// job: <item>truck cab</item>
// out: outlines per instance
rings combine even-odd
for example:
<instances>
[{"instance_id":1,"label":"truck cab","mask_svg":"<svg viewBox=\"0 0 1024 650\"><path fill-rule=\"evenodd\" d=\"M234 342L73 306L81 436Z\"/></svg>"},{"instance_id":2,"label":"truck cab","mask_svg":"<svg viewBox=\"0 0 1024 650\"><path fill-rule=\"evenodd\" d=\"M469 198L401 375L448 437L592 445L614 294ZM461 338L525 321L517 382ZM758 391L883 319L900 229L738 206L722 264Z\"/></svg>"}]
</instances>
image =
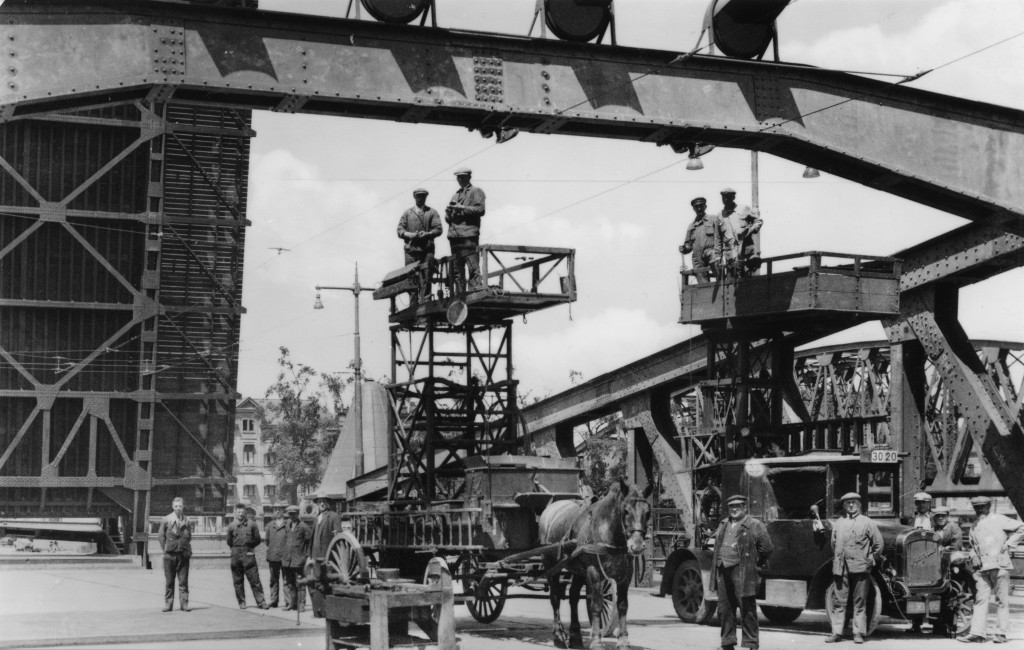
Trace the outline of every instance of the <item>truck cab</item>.
<instances>
[{"instance_id":1,"label":"truck cab","mask_svg":"<svg viewBox=\"0 0 1024 650\"><path fill-rule=\"evenodd\" d=\"M899 456L890 450L873 449L858 455L821 451L796 456L727 461L707 470L718 474L717 486L703 491L697 511L696 534L690 548L676 550L665 562L661 594L671 594L678 614L685 622L709 622L718 596L709 580L722 498L741 493L748 498L748 514L765 523L774 548L761 580L758 602L767 619L779 623L793 622L804 609L829 609L833 606L831 523L842 514L838 497L849 491L860 493L865 513L877 523L884 540L882 562L872 570L873 589L869 590L869 633L876 626L882 614L901 618L914 614L938 614L948 574L948 558L934 533L901 525Z\"/></svg>"}]
</instances>

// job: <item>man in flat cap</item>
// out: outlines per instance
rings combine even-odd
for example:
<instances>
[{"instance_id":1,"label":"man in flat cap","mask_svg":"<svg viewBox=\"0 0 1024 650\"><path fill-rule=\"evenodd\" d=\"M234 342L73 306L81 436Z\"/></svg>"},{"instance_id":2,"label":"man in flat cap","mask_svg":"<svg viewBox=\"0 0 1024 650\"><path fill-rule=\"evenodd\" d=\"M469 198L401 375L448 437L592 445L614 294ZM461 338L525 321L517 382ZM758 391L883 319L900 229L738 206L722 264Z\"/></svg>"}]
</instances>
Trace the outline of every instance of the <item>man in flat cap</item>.
<instances>
[{"instance_id":1,"label":"man in flat cap","mask_svg":"<svg viewBox=\"0 0 1024 650\"><path fill-rule=\"evenodd\" d=\"M297 580L302 577L306 559L309 555L312 532L309 527L299 519L300 508L295 505L290 505L285 509L287 516L286 525L287 533L284 553L282 557L282 569L284 576L286 599L285 611L305 611L305 589L298 589Z\"/></svg>"},{"instance_id":2,"label":"man in flat cap","mask_svg":"<svg viewBox=\"0 0 1024 650\"><path fill-rule=\"evenodd\" d=\"M944 506L936 506L932 509L933 529L938 536L939 542L946 551L959 551L962 547L962 532L959 526L949 519L950 509ZM940 615L933 626L933 635L945 636L952 630L957 628L956 616L959 608L955 605L961 595L958 590L950 589L942 598Z\"/></svg>"},{"instance_id":3,"label":"man in flat cap","mask_svg":"<svg viewBox=\"0 0 1024 650\"><path fill-rule=\"evenodd\" d=\"M690 201L696 216L687 229L685 241L680 250L683 254L691 253L691 263L694 270L694 275L699 283L705 283L710 281L712 273L717 273L724 254L728 262L732 262L734 253L735 243L730 226L716 215L706 214L707 200L699 195Z\"/></svg>"},{"instance_id":4,"label":"man in flat cap","mask_svg":"<svg viewBox=\"0 0 1024 650\"><path fill-rule=\"evenodd\" d=\"M868 629L866 606L868 590L871 584L871 571L881 556L883 545L883 538L876 524L861 512L861 496L854 491L842 495L841 500L845 515L833 523L831 542L834 554L832 571L837 607L830 614L831 635L826 639L826 643L842 642L847 610L852 603L853 610L852 623L855 643L863 643Z\"/></svg>"},{"instance_id":5,"label":"man in flat cap","mask_svg":"<svg viewBox=\"0 0 1024 650\"><path fill-rule=\"evenodd\" d=\"M994 642L1005 643L1009 624L1009 572L1012 567L1010 552L1024 537L1024 523L991 511L991 499L987 496L971 498L977 518L970 532L970 540L975 558L973 562L975 566L974 576L976 591L974 608L972 616L970 634L959 639L963 642L980 643L987 641L986 631L989 603L994 591L997 608L997 624Z\"/></svg>"},{"instance_id":6,"label":"man in flat cap","mask_svg":"<svg viewBox=\"0 0 1024 650\"><path fill-rule=\"evenodd\" d=\"M759 648L759 628L757 615L756 600L759 584L759 576L773 551L773 547L764 524L747 514L747 497L740 495L735 495L727 499L728 519L722 521L716 533L711 577L717 586L719 615L721 627L721 645L724 650L732 650L737 642L737 629L736 609L739 608L742 631L743 647L754 649Z\"/></svg>"},{"instance_id":7,"label":"man in flat cap","mask_svg":"<svg viewBox=\"0 0 1024 650\"><path fill-rule=\"evenodd\" d=\"M284 514L284 506L276 503L273 507L274 519L265 526L264 532L267 546L266 557L269 566L270 580L270 593L268 607L273 608L279 607L280 586L283 566L282 562L286 546L287 532ZM288 594L285 589L285 603L286 609L290 602Z\"/></svg>"},{"instance_id":8,"label":"man in flat cap","mask_svg":"<svg viewBox=\"0 0 1024 650\"><path fill-rule=\"evenodd\" d=\"M724 221L729 221L735 241L734 254L736 274L741 277L753 275L760 266L760 232L763 222L758 211L746 205L738 206L735 201L736 192L731 186L721 190L723 209L719 216Z\"/></svg>"},{"instance_id":9,"label":"man in flat cap","mask_svg":"<svg viewBox=\"0 0 1024 650\"><path fill-rule=\"evenodd\" d=\"M434 240L443 233L439 213L425 204L429 192L422 188L413 189L414 206L406 210L401 216L397 229L397 236L404 241L405 264L419 264L419 291L411 295L411 302L424 301L430 297L430 281L435 252Z\"/></svg>"},{"instance_id":10,"label":"man in flat cap","mask_svg":"<svg viewBox=\"0 0 1024 650\"><path fill-rule=\"evenodd\" d=\"M310 548L310 556L317 565L318 575L322 575L322 571L325 564L330 542L337 533L341 532L341 519L339 514L333 510L333 503L324 493L315 493L313 498L318 510L315 520ZM317 609L317 602L314 598L314 617L323 618L323 612ZM314 589L314 585L309 585L310 589Z\"/></svg>"},{"instance_id":11,"label":"man in flat cap","mask_svg":"<svg viewBox=\"0 0 1024 650\"><path fill-rule=\"evenodd\" d=\"M485 213L485 195L483 190L471 184L472 171L466 167L455 170L455 176L459 186L446 209L446 221L449 225L447 234L453 259L452 276L455 293L478 290L484 288L484 281L480 275L479 255L478 251L481 220ZM466 267L468 267L468 287L466 276Z\"/></svg>"},{"instance_id":12,"label":"man in flat cap","mask_svg":"<svg viewBox=\"0 0 1024 650\"><path fill-rule=\"evenodd\" d=\"M918 492L913 497L915 505L915 513L913 519L910 523L916 529L933 530L932 513L932 498L927 492ZM909 633L916 634L920 634L922 630L922 626L925 618L924 614L910 615L911 628L906 631Z\"/></svg>"},{"instance_id":13,"label":"man in flat cap","mask_svg":"<svg viewBox=\"0 0 1024 650\"><path fill-rule=\"evenodd\" d=\"M227 527L226 542L231 550L230 565L236 597L240 608L247 608L244 583L247 578L257 604L262 609L268 609L260 579L255 552L255 548L263 542L257 524L250 519L245 503L238 503L235 507L235 520Z\"/></svg>"}]
</instances>

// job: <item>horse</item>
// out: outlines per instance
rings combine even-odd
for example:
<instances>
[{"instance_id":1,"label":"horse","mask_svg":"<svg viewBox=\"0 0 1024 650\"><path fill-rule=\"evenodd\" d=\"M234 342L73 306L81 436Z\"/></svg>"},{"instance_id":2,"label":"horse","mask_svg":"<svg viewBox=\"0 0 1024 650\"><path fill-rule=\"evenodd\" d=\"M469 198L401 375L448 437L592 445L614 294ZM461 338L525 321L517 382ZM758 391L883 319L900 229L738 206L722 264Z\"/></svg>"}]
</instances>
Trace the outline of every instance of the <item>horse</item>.
<instances>
[{"instance_id":1,"label":"horse","mask_svg":"<svg viewBox=\"0 0 1024 650\"><path fill-rule=\"evenodd\" d=\"M584 648L577 608L584 580L588 588L591 629L591 650L603 650L602 623L606 591L613 593L616 607L611 613L613 620L617 613L618 645L620 649L629 647L626 617L628 606L627 591L633 576L633 557L644 553L651 509L646 499L650 489L643 496L621 479L613 483L604 497L589 504L578 501L559 501L549 504L541 514L538 523L540 544L550 547L542 555L548 578L550 598L554 616L553 627L554 645L560 648ZM572 576L569 593L571 619L568 638L561 622L559 609L563 597L560 576L563 567ZM616 626L608 624L608 633Z\"/></svg>"}]
</instances>

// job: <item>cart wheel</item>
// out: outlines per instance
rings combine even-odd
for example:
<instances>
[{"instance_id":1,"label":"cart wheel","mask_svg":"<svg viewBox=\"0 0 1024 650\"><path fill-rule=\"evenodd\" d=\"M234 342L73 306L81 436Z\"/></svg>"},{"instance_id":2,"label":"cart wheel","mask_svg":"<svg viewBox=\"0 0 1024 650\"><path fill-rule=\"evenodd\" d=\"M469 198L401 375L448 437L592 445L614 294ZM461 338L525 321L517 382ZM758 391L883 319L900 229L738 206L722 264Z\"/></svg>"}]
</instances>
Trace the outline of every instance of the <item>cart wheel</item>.
<instances>
[{"instance_id":1,"label":"cart wheel","mask_svg":"<svg viewBox=\"0 0 1024 650\"><path fill-rule=\"evenodd\" d=\"M441 605L421 608L421 615L417 618L416 622L431 641L437 641L438 627L441 611ZM428 563L423 580L423 585L434 585L444 582L446 578L450 581L450 572L446 561L439 557L433 557Z\"/></svg>"},{"instance_id":2,"label":"cart wheel","mask_svg":"<svg viewBox=\"0 0 1024 650\"><path fill-rule=\"evenodd\" d=\"M597 586L600 597L600 602L598 608L598 629L601 637L608 636L618 623L617 598L617 583L607 578L602 578ZM590 588L588 583L585 588L587 605L586 609L588 622L592 624Z\"/></svg>"},{"instance_id":3,"label":"cart wheel","mask_svg":"<svg viewBox=\"0 0 1024 650\"><path fill-rule=\"evenodd\" d=\"M474 619L482 623L491 623L498 619L504 606L507 595L507 580L503 578L488 578L485 571L479 569L479 562L475 556L467 555L460 561L460 572L463 577L463 587L465 595L470 595L473 599L467 600L466 605Z\"/></svg>"},{"instance_id":4,"label":"cart wheel","mask_svg":"<svg viewBox=\"0 0 1024 650\"><path fill-rule=\"evenodd\" d=\"M369 574L365 557L358 541L349 532L343 532L336 535L331 541L328 547L326 564L330 581L345 584L353 584L359 582L368 582Z\"/></svg>"}]
</instances>

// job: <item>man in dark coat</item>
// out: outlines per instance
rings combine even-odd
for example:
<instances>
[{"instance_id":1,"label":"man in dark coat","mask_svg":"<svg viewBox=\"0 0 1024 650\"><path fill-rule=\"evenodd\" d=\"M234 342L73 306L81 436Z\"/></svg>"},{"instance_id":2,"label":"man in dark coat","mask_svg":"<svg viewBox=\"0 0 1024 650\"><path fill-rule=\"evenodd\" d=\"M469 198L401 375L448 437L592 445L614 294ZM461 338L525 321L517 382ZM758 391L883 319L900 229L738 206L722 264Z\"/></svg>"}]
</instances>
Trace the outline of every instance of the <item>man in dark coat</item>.
<instances>
[{"instance_id":1,"label":"man in dark coat","mask_svg":"<svg viewBox=\"0 0 1024 650\"><path fill-rule=\"evenodd\" d=\"M310 556L317 565L317 576L323 576L327 573L323 570L330 542L337 533L342 529L340 516L332 510L333 504L324 494L318 494L313 497L319 511L314 521L313 532L310 551ZM314 585L310 584L309 588L314 607L314 617L323 618L323 613L320 609L320 601L314 595Z\"/></svg>"},{"instance_id":2,"label":"man in dark coat","mask_svg":"<svg viewBox=\"0 0 1024 650\"><path fill-rule=\"evenodd\" d=\"M192 524L183 516L184 504L182 497L175 497L172 502L172 512L161 520L158 537L163 553L163 560L165 579L165 605L162 611L167 612L173 610L174 587L176 577L178 583L180 607L181 611L191 611L188 604L189 589L188 584L191 549Z\"/></svg>"},{"instance_id":3,"label":"man in dark coat","mask_svg":"<svg viewBox=\"0 0 1024 650\"><path fill-rule=\"evenodd\" d=\"M724 650L732 650L736 644L736 609L739 608L743 639L742 647L754 649L759 648L759 628L757 616L756 597L759 585L759 575L774 550L764 524L747 514L747 497L735 494L726 501L729 517L721 523L716 534L711 578L716 581L718 596L718 610L721 626L721 645Z\"/></svg>"},{"instance_id":4,"label":"man in dark coat","mask_svg":"<svg viewBox=\"0 0 1024 650\"><path fill-rule=\"evenodd\" d=\"M255 549L262 541L257 525L248 518L245 505L240 503L236 505L235 514L236 520L230 524L227 530L226 542L231 550L231 569L236 597L241 609L246 609L246 601L244 585L244 579L248 579L252 591L258 606L262 609L268 609L264 596L255 555Z\"/></svg>"},{"instance_id":5,"label":"man in dark coat","mask_svg":"<svg viewBox=\"0 0 1024 650\"><path fill-rule=\"evenodd\" d=\"M412 294L414 300L427 300L430 296L430 281L435 252L434 240L442 234L440 217L436 210L426 205L427 190L418 188L413 191L415 205L402 214L396 233L404 242L405 264L420 264L419 277L419 292Z\"/></svg>"},{"instance_id":6,"label":"man in dark coat","mask_svg":"<svg viewBox=\"0 0 1024 650\"><path fill-rule=\"evenodd\" d=\"M299 590L297 586L297 580L302 577L304 568L309 551L312 533L309 527L299 519L299 507L295 505L289 505L286 510L288 516L286 522L286 542L281 564L284 575L286 599L285 611L305 611L305 590Z\"/></svg>"},{"instance_id":7,"label":"man in dark coat","mask_svg":"<svg viewBox=\"0 0 1024 650\"><path fill-rule=\"evenodd\" d=\"M453 259L452 264L452 278L456 293L479 290L485 287L485 280L481 277L478 251L481 220L485 213L485 195L483 190L471 183L472 171L466 167L455 170L455 175L460 188L453 196L446 210L446 221L449 225L447 234ZM468 267L468 286L464 267Z\"/></svg>"},{"instance_id":8,"label":"man in dark coat","mask_svg":"<svg viewBox=\"0 0 1024 650\"><path fill-rule=\"evenodd\" d=\"M274 518L265 528L267 547L266 558L268 562L270 573L270 600L269 607L274 608L279 606L280 580L282 569L282 560L285 552L287 532L286 523L284 517L283 506L274 506ZM285 590L285 602L286 608L290 604L288 592Z\"/></svg>"}]
</instances>

